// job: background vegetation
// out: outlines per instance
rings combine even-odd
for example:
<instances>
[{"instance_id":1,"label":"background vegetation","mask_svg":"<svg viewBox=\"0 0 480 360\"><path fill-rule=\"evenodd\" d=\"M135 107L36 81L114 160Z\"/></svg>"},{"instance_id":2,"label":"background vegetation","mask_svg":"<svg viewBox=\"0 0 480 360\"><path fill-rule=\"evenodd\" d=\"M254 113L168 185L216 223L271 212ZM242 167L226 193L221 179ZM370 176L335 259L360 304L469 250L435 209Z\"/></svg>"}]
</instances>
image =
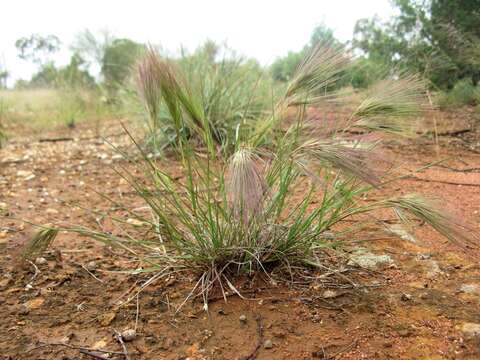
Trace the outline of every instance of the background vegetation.
<instances>
[{"instance_id":1,"label":"background vegetation","mask_svg":"<svg viewBox=\"0 0 480 360\"><path fill-rule=\"evenodd\" d=\"M230 139L239 123L257 114L244 113L248 103L249 112L264 109L268 91L280 91L292 78L302 59L319 43L327 43L333 46L343 45L355 59L333 86L337 88L352 87L359 90L367 88L386 75L395 71L420 74L427 79L430 92L435 93L431 98L442 108L478 105L480 98L478 84L480 76L480 0L461 0L453 2L445 0L393 0L399 14L385 23L376 18L362 19L357 22L352 41L344 44L335 38L333 30L322 24L314 28L309 42L298 52L291 52L277 59L268 67L263 67L253 59L245 59L226 47L208 41L192 53L184 50L176 58L177 65L183 69L188 80L196 84L194 91L202 93L203 110L209 112L215 124L214 137L218 142L225 143L224 139ZM111 118L126 114L133 117L142 111L135 94L133 70L137 61L145 52L146 46L129 39L116 37L107 31L96 33L86 30L77 35L70 47L72 51L70 62L64 66L56 66L50 59L64 45L57 36L34 34L17 40L18 58L34 63L38 69L29 80L18 80L12 89L2 91L0 98L0 133L3 142L10 124L31 124L39 128L48 123L71 125L82 120L103 117ZM155 123L168 117L163 109L159 109L154 123L149 115L148 127L159 135ZM0 87L5 89L9 75L8 69L0 67ZM161 147L165 145L165 139L171 139L170 125L162 135ZM258 87L265 90L257 92L251 90ZM252 98L248 97L252 93L259 94ZM94 77L92 69L99 72ZM37 113L35 117L28 114Z\"/></svg>"}]
</instances>

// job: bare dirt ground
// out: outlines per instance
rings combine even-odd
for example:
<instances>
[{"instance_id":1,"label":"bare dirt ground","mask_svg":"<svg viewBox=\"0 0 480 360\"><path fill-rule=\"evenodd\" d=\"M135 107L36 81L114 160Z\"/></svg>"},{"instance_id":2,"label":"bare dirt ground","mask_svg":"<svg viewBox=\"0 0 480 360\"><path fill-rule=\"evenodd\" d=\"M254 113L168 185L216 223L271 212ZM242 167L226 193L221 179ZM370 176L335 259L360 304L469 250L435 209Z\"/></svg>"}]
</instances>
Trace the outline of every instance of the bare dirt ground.
<instances>
[{"instance_id":1,"label":"bare dirt ground","mask_svg":"<svg viewBox=\"0 0 480 360\"><path fill-rule=\"evenodd\" d=\"M19 136L0 152L0 206L4 215L0 218L0 355L5 359L333 359L480 359L480 250L461 251L424 226L418 230L414 241L385 239L364 243L373 252L390 256L393 262L380 271L358 270L353 278L365 285L357 289L345 286L326 289L316 282L302 286L246 280L238 282L247 300L229 295L227 304L219 297L213 297L208 314L203 311L201 301L188 302L177 315L173 310L187 295L195 280L193 276L163 279L146 288L137 298L130 295L152 275L135 276L121 273L117 270L137 268L130 258L119 250L70 234L61 234L55 241L45 263L34 266L19 259L22 247L35 231L31 226L14 219L26 219L39 224L57 221L94 227L100 224L108 231L109 224L80 208L108 210L112 205L94 193L91 188L138 207L142 205L125 182L119 179L111 167L125 162L85 124L73 131L58 130L43 136L52 138L75 137L73 141L40 142L27 136ZM416 192L439 196L446 207L471 223L474 231L480 231L480 141L477 133L456 131L466 128L458 119L468 117L469 112L441 114L442 135L438 138L438 147L433 139L402 140L382 147L383 153L401 164L406 172L448 157L446 162L393 184L387 191L394 193ZM104 133L115 144L126 144L127 138L118 135L121 129L113 123L105 126ZM114 338L115 331L136 328L137 337L123 346Z\"/></svg>"}]
</instances>

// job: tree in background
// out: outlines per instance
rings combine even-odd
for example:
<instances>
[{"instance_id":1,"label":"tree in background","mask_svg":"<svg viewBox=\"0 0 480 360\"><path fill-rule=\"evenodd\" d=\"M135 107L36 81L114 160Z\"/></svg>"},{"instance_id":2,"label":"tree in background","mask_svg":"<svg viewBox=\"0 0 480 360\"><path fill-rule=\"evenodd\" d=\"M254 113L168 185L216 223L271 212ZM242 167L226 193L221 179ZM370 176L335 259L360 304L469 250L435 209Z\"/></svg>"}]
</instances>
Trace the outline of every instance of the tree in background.
<instances>
[{"instance_id":1,"label":"tree in background","mask_svg":"<svg viewBox=\"0 0 480 360\"><path fill-rule=\"evenodd\" d=\"M52 61L42 65L38 71L32 75L31 80L26 84L22 84L29 88L52 88L56 87L57 83L58 74L58 70Z\"/></svg>"},{"instance_id":2,"label":"tree in background","mask_svg":"<svg viewBox=\"0 0 480 360\"><path fill-rule=\"evenodd\" d=\"M473 85L477 84L480 79L480 0L393 0L394 5L399 9L400 14L388 22L382 23L376 18L359 20L356 24L353 43L354 47L362 50L371 60L406 69L424 74L436 86L440 88L452 88L459 79L470 79Z\"/></svg>"},{"instance_id":3,"label":"tree in background","mask_svg":"<svg viewBox=\"0 0 480 360\"><path fill-rule=\"evenodd\" d=\"M114 35L109 31L107 29L101 30L97 33L93 33L91 30L86 29L76 35L73 43L70 48L73 52L79 54L85 62L87 67L91 65L97 66L99 71L101 69L106 51L112 44L115 39Z\"/></svg>"},{"instance_id":4,"label":"tree in background","mask_svg":"<svg viewBox=\"0 0 480 360\"><path fill-rule=\"evenodd\" d=\"M322 23L313 30L309 43L303 47L303 49L298 52L294 52L290 51L285 57L277 58L271 66L272 75L275 80L285 82L290 80L301 60L305 58L306 54L316 45L319 43L340 44L340 43L334 36L333 30L329 28L324 24Z\"/></svg>"},{"instance_id":5,"label":"tree in background","mask_svg":"<svg viewBox=\"0 0 480 360\"><path fill-rule=\"evenodd\" d=\"M103 79L110 96L114 97L121 86L125 84L126 80L130 77L134 63L143 52L144 50L144 45L135 42L129 39L115 39L105 48L101 66L101 72L103 76Z\"/></svg>"},{"instance_id":6,"label":"tree in background","mask_svg":"<svg viewBox=\"0 0 480 360\"><path fill-rule=\"evenodd\" d=\"M57 85L63 86L67 86L77 88L92 88L96 86L95 79L90 74L87 69L88 65L86 61L77 53L74 53L71 58L69 64L58 71L57 81Z\"/></svg>"},{"instance_id":7,"label":"tree in background","mask_svg":"<svg viewBox=\"0 0 480 360\"><path fill-rule=\"evenodd\" d=\"M30 61L41 66L42 65L49 62L49 57L60 49L61 42L57 36L53 35L42 36L38 34L33 34L29 37L24 37L19 39L15 42L15 46L18 52L18 57L23 60Z\"/></svg>"},{"instance_id":8,"label":"tree in background","mask_svg":"<svg viewBox=\"0 0 480 360\"><path fill-rule=\"evenodd\" d=\"M22 86L33 87L50 87L54 86L57 76L57 70L54 64L50 59L51 55L59 51L61 42L57 36L53 35L42 36L38 34L33 34L28 37L19 38L15 43L15 47L17 48L19 58L26 61L30 61L39 66L39 70L32 77L30 81L26 83L22 82Z\"/></svg>"},{"instance_id":9,"label":"tree in background","mask_svg":"<svg viewBox=\"0 0 480 360\"><path fill-rule=\"evenodd\" d=\"M7 80L10 75L8 71L4 69L0 68L0 88L6 88L7 86Z\"/></svg>"}]
</instances>

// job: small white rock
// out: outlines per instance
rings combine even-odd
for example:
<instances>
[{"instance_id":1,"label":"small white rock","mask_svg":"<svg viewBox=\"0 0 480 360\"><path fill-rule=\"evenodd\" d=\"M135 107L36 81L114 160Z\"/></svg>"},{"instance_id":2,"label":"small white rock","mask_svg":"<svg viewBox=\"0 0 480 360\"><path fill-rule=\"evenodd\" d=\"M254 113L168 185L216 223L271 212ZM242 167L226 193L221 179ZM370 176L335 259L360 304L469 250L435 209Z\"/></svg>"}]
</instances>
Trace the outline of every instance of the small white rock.
<instances>
[{"instance_id":1,"label":"small white rock","mask_svg":"<svg viewBox=\"0 0 480 360\"><path fill-rule=\"evenodd\" d=\"M42 265L47 264L47 260L43 257L37 257L35 260L35 264L40 265Z\"/></svg>"},{"instance_id":2,"label":"small white rock","mask_svg":"<svg viewBox=\"0 0 480 360\"><path fill-rule=\"evenodd\" d=\"M241 316L240 314L239 320L243 323L244 323L248 320L247 319L246 315L242 314Z\"/></svg>"},{"instance_id":3,"label":"small white rock","mask_svg":"<svg viewBox=\"0 0 480 360\"><path fill-rule=\"evenodd\" d=\"M322 295L323 298L328 299L337 297L337 295L338 295L336 291L330 290L325 290Z\"/></svg>"},{"instance_id":4,"label":"small white rock","mask_svg":"<svg viewBox=\"0 0 480 360\"><path fill-rule=\"evenodd\" d=\"M128 342L134 340L136 337L136 331L133 329L126 329L128 330L124 330L121 334L122 339L126 342Z\"/></svg>"},{"instance_id":5,"label":"small white rock","mask_svg":"<svg viewBox=\"0 0 480 360\"><path fill-rule=\"evenodd\" d=\"M85 267L90 271L92 271L96 270L97 266L96 262L95 261L91 261L87 263Z\"/></svg>"}]
</instances>

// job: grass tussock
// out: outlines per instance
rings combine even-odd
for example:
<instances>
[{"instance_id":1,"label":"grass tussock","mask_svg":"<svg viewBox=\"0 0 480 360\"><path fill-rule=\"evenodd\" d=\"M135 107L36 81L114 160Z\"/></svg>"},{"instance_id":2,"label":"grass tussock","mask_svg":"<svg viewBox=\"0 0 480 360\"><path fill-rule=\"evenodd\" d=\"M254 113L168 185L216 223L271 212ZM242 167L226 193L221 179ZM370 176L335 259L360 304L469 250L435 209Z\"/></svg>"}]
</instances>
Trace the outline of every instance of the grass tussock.
<instances>
[{"instance_id":1,"label":"grass tussock","mask_svg":"<svg viewBox=\"0 0 480 360\"><path fill-rule=\"evenodd\" d=\"M363 140L351 141L346 135L349 128L362 125L369 131L390 131L394 119L414 124L424 101L423 84L417 77L404 74L381 80L356 98L360 102L348 103L352 98L336 92L334 85L339 80L350 62L342 50L326 46L316 48L303 62L283 93L274 99L270 111L251 112L252 121L234 122L236 130L230 154L218 139L216 112L212 112L205 92L198 92L195 81L190 81L182 68L151 50L138 67L138 87L146 108L159 130L171 133L172 148L183 169L181 176L171 174L164 160L157 161L149 157L138 143L137 149L143 161L137 163L143 174L141 180L136 172L125 168L118 170L144 201L150 212L140 212L111 200L132 217L144 224L148 234L140 237L126 230L109 233L78 227L68 229L120 247L141 260L145 270L157 271L156 278L173 271L196 271L199 280L192 291L204 295L205 305L213 287L234 289L231 280L236 274L250 274L256 271L266 272L270 267L281 267L291 270L298 266L316 266L322 268L326 249L340 251L365 225L378 226L378 222L371 219L379 209L389 209L402 221L411 224L414 217L424 221L449 239L464 244L469 239L461 225L447 217L432 204L419 196L390 197L364 202L365 197L377 187L382 187L386 181L370 159L376 145ZM351 112L338 122L344 126L319 138L313 134L307 108L339 100L350 105ZM343 220L359 217L365 221L359 227ZM125 219L113 218L118 224L129 226ZM364 126L373 120L377 126ZM205 84L211 74L205 74Z\"/></svg>"}]
</instances>

